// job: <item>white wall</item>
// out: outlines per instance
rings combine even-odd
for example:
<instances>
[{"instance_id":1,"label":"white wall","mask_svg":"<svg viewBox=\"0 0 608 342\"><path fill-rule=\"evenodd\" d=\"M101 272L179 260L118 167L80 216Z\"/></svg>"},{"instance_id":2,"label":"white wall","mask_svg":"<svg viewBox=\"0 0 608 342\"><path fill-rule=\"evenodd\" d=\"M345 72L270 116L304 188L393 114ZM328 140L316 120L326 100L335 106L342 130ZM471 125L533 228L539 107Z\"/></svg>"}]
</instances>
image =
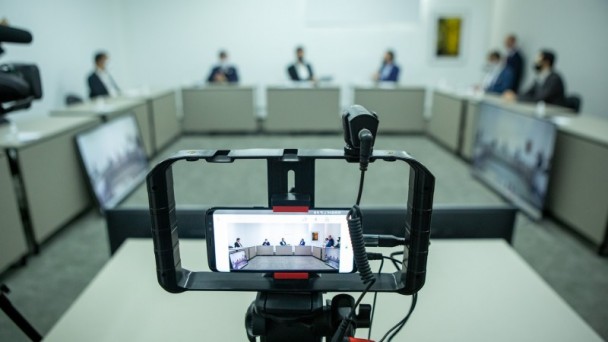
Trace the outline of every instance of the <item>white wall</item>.
<instances>
[{"instance_id":1,"label":"white wall","mask_svg":"<svg viewBox=\"0 0 608 342\"><path fill-rule=\"evenodd\" d=\"M93 70L93 53L100 49L106 49L111 52L110 68L116 69L117 81L122 81L120 76L127 70L125 65L116 62L124 58L121 40L122 23L118 16L118 0L105 1L85 0L55 0L51 1L35 0L11 0L2 2L0 17L6 17L12 26L29 30L33 36L33 42L29 45L4 43L5 54L0 57L0 63L15 62L36 63L40 69L43 86L43 99L34 103L28 112L34 115L46 115L51 110L63 106L65 93L75 93L84 98L88 97L86 85L87 74Z\"/></svg>"},{"instance_id":2,"label":"white wall","mask_svg":"<svg viewBox=\"0 0 608 342\"><path fill-rule=\"evenodd\" d=\"M100 48L110 52L110 71L122 89L145 86L177 86L203 80L216 60L218 49L228 49L232 61L238 65L242 82L250 84L274 84L286 81L286 67L294 58L294 47L300 44L306 46L306 56L312 63L318 76L332 76L335 82L343 85L366 82L379 67L383 53L388 48L395 49L398 64L402 67L401 84L434 84L441 78L455 85L468 85L478 81L490 37L489 29L494 0L421 0L412 7L418 7L420 12L417 20L401 23L379 24L373 20L359 28L351 24L315 25L307 23L307 0L173 0L118 0L104 1L86 0L23 0L3 1L1 16L7 17L12 25L29 29L35 35L32 45L5 44L6 53L0 62L21 61L37 63L42 72L44 99L34 104L31 113L46 114L53 108L62 107L65 93L74 92L86 98L85 76L92 70L92 54ZM458 63L438 63L432 59L435 16L440 13L465 14L464 56ZM366 12L365 6L344 10Z\"/></svg>"},{"instance_id":3,"label":"white wall","mask_svg":"<svg viewBox=\"0 0 608 342\"><path fill-rule=\"evenodd\" d=\"M608 87L608 64L605 59L608 54L608 1L604 0L496 0L491 44L495 47L501 47L505 36L509 33L515 33L519 38L521 47L526 56L526 77L522 87L527 88L532 81L533 73L530 65L541 48L550 48L557 53L556 68L565 80L567 93L577 93L583 95L583 113L608 117L605 98Z\"/></svg>"},{"instance_id":4,"label":"white wall","mask_svg":"<svg viewBox=\"0 0 608 342\"><path fill-rule=\"evenodd\" d=\"M397 61L402 67L401 82L409 84L421 84L434 83L442 77L453 83L468 84L479 80L480 69L490 37L489 28L494 1L480 0L457 0L448 2L437 0L420 0L419 7L421 14L417 21L399 24L369 24L358 27L351 25L320 26L307 24L307 0L212 0L208 1L186 0L137 0L122 2L125 25L126 44L131 72L129 85L134 86L148 85L153 86L177 85L203 80L216 60L218 49L227 49L233 62L238 65L243 84L270 84L286 81L286 67L294 58L294 48L300 44L306 46L306 57L311 61L318 76L331 75L336 83L368 82L371 76L379 67L383 52L389 47L396 51ZM438 64L431 61L433 30L431 18L446 11L466 14L466 56L462 62L454 64ZM366 8L349 8L344 11L362 11Z\"/></svg>"}]
</instances>

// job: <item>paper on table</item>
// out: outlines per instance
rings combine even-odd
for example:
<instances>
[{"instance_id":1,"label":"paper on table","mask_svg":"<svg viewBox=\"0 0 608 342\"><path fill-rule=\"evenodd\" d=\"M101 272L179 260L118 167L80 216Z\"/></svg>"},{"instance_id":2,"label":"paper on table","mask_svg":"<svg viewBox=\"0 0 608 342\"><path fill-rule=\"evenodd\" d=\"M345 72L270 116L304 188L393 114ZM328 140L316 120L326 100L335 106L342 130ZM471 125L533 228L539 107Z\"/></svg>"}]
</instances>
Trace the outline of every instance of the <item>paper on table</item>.
<instances>
[{"instance_id":1,"label":"paper on table","mask_svg":"<svg viewBox=\"0 0 608 342\"><path fill-rule=\"evenodd\" d=\"M555 116L551 118L554 123L559 126L563 126L567 125L571 122L571 118L567 117L559 116Z\"/></svg>"}]
</instances>

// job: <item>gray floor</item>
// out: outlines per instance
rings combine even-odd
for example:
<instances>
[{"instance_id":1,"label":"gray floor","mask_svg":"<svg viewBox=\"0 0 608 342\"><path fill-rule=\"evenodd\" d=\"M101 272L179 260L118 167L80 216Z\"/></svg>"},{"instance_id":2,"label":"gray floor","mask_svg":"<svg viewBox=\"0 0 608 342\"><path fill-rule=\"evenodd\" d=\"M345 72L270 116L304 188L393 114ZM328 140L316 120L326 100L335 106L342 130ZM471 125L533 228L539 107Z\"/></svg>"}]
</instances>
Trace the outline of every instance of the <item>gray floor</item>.
<instances>
[{"instance_id":1,"label":"gray floor","mask_svg":"<svg viewBox=\"0 0 608 342\"><path fill-rule=\"evenodd\" d=\"M29 259L28 266L4 273L1 280L12 289L10 299L44 335L110 258L104 219L92 210L74 221L44 245L40 254ZM589 245L550 220L534 222L519 214L513 244L515 249L566 302L604 338L608 340L608 259L598 257ZM265 163L249 161L223 165L205 165L201 163L182 163L174 167L175 188L178 205L183 204L227 205L264 205L266 201ZM412 137L380 136L376 143L376 149L395 149L408 151L430 169L436 177L435 204L477 205L502 203L501 199L471 177L468 165L424 137ZM232 136L184 137L162 154L159 159L179 149L274 148L343 148L341 136ZM358 178L357 168L351 165L320 162L317 166L316 185L318 206L351 205L354 200ZM405 202L408 170L389 163L375 163L369 168L362 203L372 205L387 205ZM0 312L0 341L27 341L4 315ZM125 206L147 206L147 196L142 186L125 202Z\"/></svg>"}]
</instances>

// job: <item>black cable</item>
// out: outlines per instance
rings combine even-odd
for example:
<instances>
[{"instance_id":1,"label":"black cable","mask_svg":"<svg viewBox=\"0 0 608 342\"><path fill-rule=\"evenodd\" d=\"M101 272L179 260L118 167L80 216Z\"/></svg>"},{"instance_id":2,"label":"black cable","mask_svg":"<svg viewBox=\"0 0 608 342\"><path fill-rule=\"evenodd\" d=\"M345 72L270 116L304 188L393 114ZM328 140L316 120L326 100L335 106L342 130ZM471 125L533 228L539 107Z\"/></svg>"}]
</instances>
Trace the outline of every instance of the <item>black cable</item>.
<instances>
[{"instance_id":1,"label":"black cable","mask_svg":"<svg viewBox=\"0 0 608 342\"><path fill-rule=\"evenodd\" d=\"M359 205L363 189L365 169L362 169L360 179L356 204L351 209L347 216L347 221L355 263L359 272L363 283L368 284L353 306L350 313L347 318L343 319L333 336L332 341L341 341L354 319L356 310L361 301L375 282L376 278L370 268L364 241L363 237L362 218L362 214Z\"/></svg>"},{"instance_id":2,"label":"black cable","mask_svg":"<svg viewBox=\"0 0 608 342\"><path fill-rule=\"evenodd\" d=\"M372 305L372 310L370 318L370 324L368 330L368 340L371 340L371 336L373 321L375 312L377 295L379 293L375 290ZM380 276L384 263L384 256L381 260L380 266L377 274Z\"/></svg>"},{"instance_id":3,"label":"black cable","mask_svg":"<svg viewBox=\"0 0 608 342\"><path fill-rule=\"evenodd\" d=\"M401 262L400 260L390 257L384 256L383 258L391 261L397 270L401 270L401 265L400 267Z\"/></svg>"},{"instance_id":4,"label":"black cable","mask_svg":"<svg viewBox=\"0 0 608 342\"><path fill-rule=\"evenodd\" d=\"M356 205L348 212L347 221L353 252L354 259L364 285L375 280L374 275L370 268L363 236L362 219L361 211L358 205Z\"/></svg>"},{"instance_id":5,"label":"black cable","mask_svg":"<svg viewBox=\"0 0 608 342\"><path fill-rule=\"evenodd\" d=\"M401 255L405 253L402 251L398 251L390 254L391 261L392 261L396 268L401 269L401 268L403 261L397 260L399 259L393 258L397 255Z\"/></svg>"},{"instance_id":6,"label":"black cable","mask_svg":"<svg viewBox=\"0 0 608 342\"><path fill-rule=\"evenodd\" d=\"M357 206L361 205L360 204L361 199L363 190L364 179L365 171L362 170L360 176L360 180L358 193L356 203Z\"/></svg>"},{"instance_id":7,"label":"black cable","mask_svg":"<svg viewBox=\"0 0 608 342\"><path fill-rule=\"evenodd\" d=\"M405 318L404 318L399 327L396 331L395 330L391 336L390 336L388 341L390 342L401 330L404 327L412 313L416 305L417 299L417 293L413 293L412 303L410 309L410 310Z\"/></svg>"},{"instance_id":8,"label":"black cable","mask_svg":"<svg viewBox=\"0 0 608 342\"><path fill-rule=\"evenodd\" d=\"M411 315L415 308L417 300L417 293L412 294L412 300L410 308L407 314L402 320L397 323L390 329L387 332L382 338L379 342L382 342L386 340L387 336L389 336L388 342L392 341L392 340L400 331L407 322L407 321Z\"/></svg>"}]
</instances>

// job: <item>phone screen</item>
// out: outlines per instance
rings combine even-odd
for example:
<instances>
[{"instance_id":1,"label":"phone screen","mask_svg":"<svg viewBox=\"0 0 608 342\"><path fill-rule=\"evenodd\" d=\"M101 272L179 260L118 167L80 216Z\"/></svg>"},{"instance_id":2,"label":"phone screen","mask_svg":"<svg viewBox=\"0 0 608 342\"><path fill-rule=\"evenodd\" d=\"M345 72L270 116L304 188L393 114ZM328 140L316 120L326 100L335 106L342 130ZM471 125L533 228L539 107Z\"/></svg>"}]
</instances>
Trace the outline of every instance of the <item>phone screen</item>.
<instances>
[{"instance_id":1,"label":"phone screen","mask_svg":"<svg viewBox=\"0 0 608 342\"><path fill-rule=\"evenodd\" d=\"M332 272L349 273L354 271L353 253L346 218L348 210L342 209L312 209L307 212L274 212L269 209L213 209L208 216L207 233L210 269L221 272Z\"/></svg>"}]
</instances>

